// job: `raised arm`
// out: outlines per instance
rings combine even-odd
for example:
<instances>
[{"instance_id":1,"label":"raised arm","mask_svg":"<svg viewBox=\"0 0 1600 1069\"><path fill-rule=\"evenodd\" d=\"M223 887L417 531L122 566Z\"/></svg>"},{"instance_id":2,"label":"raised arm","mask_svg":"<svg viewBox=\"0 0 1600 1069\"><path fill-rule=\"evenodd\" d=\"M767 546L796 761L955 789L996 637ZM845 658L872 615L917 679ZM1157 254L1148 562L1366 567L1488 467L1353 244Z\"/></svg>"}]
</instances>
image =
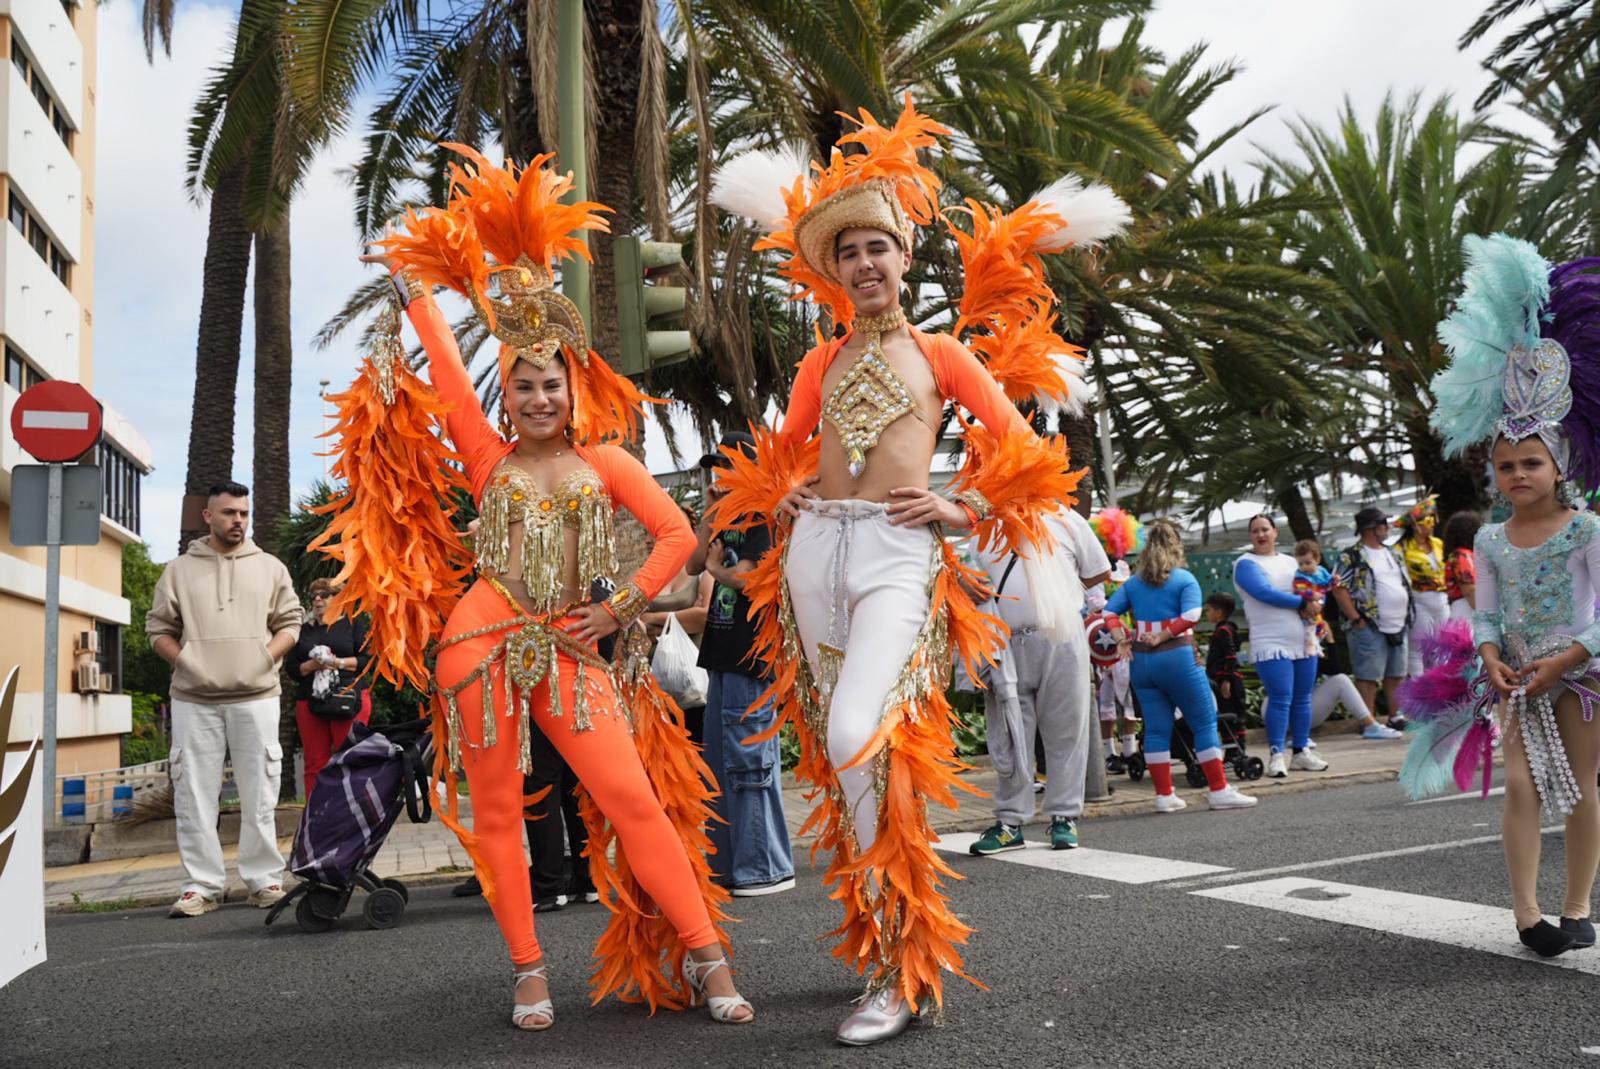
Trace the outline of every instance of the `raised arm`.
<instances>
[{"instance_id":1,"label":"raised arm","mask_svg":"<svg viewBox=\"0 0 1600 1069\"><path fill-rule=\"evenodd\" d=\"M406 282L396 267L393 275L398 293L402 293L405 311L429 359L429 378L437 393L451 408L446 417L446 429L453 446L466 460L469 480L476 486L480 467L497 462L505 452L505 442L484 414L470 376L465 367L453 332L431 295L424 292L407 293Z\"/></svg>"}]
</instances>

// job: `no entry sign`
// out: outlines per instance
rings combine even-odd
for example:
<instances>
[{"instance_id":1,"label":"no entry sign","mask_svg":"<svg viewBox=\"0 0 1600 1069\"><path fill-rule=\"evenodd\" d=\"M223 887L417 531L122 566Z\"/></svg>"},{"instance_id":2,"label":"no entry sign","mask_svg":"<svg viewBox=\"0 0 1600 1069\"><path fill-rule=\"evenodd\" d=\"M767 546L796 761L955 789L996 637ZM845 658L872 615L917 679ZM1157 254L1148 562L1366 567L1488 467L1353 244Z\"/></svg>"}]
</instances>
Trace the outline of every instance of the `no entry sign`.
<instances>
[{"instance_id":1,"label":"no entry sign","mask_svg":"<svg viewBox=\"0 0 1600 1069\"><path fill-rule=\"evenodd\" d=\"M38 461L49 463L76 461L97 444L102 432L102 407L87 390L77 383L55 380L40 383L24 391L13 409L11 420L11 432L18 444Z\"/></svg>"}]
</instances>

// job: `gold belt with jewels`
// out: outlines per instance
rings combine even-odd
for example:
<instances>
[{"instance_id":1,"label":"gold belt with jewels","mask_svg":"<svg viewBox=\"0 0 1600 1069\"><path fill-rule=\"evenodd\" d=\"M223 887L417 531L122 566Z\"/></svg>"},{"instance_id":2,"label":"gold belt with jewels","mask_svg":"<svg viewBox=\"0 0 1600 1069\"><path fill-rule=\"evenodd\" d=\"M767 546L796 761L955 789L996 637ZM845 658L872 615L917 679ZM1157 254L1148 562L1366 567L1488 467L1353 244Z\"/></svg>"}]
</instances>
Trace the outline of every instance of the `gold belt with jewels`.
<instances>
[{"instance_id":1,"label":"gold belt with jewels","mask_svg":"<svg viewBox=\"0 0 1600 1069\"><path fill-rule=\"evenodd\" d=\"M458 694L481 680L482 742L468 745L476 749L495 746L498 740L498 718L494 709L492 671L495 662L501 661L507 715L515 715L518 721L519 769L524 775L531 772L530 729L530 702L532 691L547 680L551 717L563 717L558 656L564 652L580 665L574 688L573 730L580 731L592 728L586 678L582 670L584 665L608 674L612 666L594 651L555 624L585 602L577 601L541 616L528 616L504 585L492 577L483 577L515 613L512 617L441 640L439 649L499 632L514 631L495 645L478 664L457 683L441 690L447 707L448 758L453 767L460 767L460 747L463 736Z\"/></svg>"}]
</instances>

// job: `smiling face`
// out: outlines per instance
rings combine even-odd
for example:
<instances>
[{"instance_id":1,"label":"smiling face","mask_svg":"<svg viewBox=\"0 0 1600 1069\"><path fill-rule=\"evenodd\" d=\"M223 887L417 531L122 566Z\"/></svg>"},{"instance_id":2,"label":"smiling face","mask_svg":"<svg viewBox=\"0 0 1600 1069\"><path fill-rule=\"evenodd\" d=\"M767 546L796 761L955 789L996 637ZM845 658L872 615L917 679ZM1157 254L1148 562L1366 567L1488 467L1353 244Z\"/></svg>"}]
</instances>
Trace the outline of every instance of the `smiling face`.
<instances>
[{"instance_id":1,"label":"smiling face","mask_svg":"<svg viewBox=\"0 0 1600 1069\"><path fill-rule=\"evenodd\" d=\"M536 440L544 440L563 435L568 424L572 406L569 379L564 361L559 358L551 361L544 369L538 369L526 361L518 360L512 368L505 388L504 405L518 436Z\"/></svg>"},{"instance_id":2,"label":"smiling face","mask_svg":"<svg viewBox=\"0 0 1600 1069\"><path fill-rule=\"evenodd\" d=\"M1542 440L1535 436L1514 443L1504 438L1497 439L1493 448L1492 459L1497 489L1509 500L1514 508L1532 506L1555 496L1559 474L1551 454Z\"/></svg>"},{"instance_id":3,"label":"smiling face","mask_svg":"<svg viewBox=\"0 0 1600 1069\"><path fill-rule=\"evenodd\" d=\"M909 251L904 250L895 236L885 231L873 228L859 227L843 230L836 239L835 246L838 275L851 302L860 314L879 315L896 305L901 282L911 263Z\"/></svg>"},{"instance_id":4,"label":"smiling face","mask_svg":"<svg viewBox=\"0 0 1600 1069\"><path fill-rule=\"evenodd\" d=\"M1276 552L1277 530L1272 520L1264 516L1257 516L1251 520L1249 530L1252 549L1259 554L1270 554Z\"/></svg>"}]
</instances>

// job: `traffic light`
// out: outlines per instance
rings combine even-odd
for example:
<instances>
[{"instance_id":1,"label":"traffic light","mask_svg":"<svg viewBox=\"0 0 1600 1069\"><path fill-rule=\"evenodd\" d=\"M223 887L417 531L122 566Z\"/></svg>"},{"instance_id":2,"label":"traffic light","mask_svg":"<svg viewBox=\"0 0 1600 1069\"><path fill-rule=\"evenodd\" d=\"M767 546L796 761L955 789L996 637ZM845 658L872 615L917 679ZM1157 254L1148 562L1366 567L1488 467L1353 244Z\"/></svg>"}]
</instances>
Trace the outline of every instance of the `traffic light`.
<instances>
[{"instance_id":1,"label":"traffic light","mask_svg":"<svg viewBox=\"0 0 1600 1069\"><path fill-rule=\"evenodd\" d=\"M618 236L612 243L621 352L620 372L629 375L641 374L651 368L687 359L691 351L691 334L686 329L660 329L682 316L687 301L684 287L651 284L651 279L682 263L682 247L680 243L644 241L632 236Z\"/></svg>"}]
</instances>

